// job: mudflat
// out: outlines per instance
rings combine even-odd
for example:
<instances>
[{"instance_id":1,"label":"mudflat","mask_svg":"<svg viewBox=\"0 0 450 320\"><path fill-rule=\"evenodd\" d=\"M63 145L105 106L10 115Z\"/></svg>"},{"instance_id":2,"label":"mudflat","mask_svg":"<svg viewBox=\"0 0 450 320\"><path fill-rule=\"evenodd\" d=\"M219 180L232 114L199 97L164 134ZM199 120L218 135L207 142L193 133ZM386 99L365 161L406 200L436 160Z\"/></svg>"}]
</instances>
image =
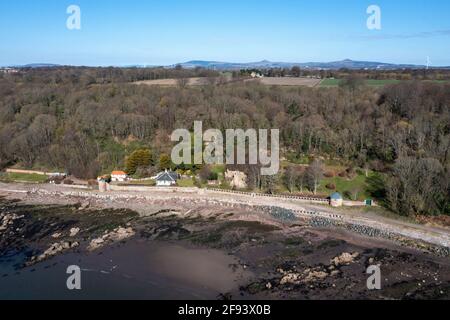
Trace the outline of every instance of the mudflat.
<instances>
[{"instance_id":1,"label":"mudflat","mask_svg":"<svg viewBox=\"0 0 450 320\"><path fill-rule=\"evenodd\" d=\"M450 262L448 257L435 255L423 248L408 247L393 241L366 237L332 226L318 226L300 218L280 219L283 215L261 212L259 208L231 207L193 203L181 210L180 204L175 201L148 205L147 214L129 209L122 202L121 207L84 203L83 199L69 198L64 200L47 197L36 201L34 194L28 199L27 193L16 194L18 201L11 193L0 199L1 230L0 245L0 297L4 299L36 299L40 298L83 299L299 299L450 299ZM66 286L68 265L78 265L82 271L82 290L69 291ZM380 265L382 290L368 290L366 268L371 265Z\"/></svg>"}]
</instances>

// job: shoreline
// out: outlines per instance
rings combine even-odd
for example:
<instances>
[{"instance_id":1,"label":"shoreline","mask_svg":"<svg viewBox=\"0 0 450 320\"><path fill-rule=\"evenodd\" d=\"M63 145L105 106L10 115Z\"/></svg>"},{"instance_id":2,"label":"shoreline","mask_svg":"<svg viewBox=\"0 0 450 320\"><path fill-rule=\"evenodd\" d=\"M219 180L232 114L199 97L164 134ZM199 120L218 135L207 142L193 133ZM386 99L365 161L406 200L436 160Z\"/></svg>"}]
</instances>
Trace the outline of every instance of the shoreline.
<instances>
[{"instance_id":1,"label":"shoreline","mask_svg":"<svg viewBox=\"0 0 450 320\"><path fill-rule=\"evenodd\" d=\"M176 211L181 218L189 218L192 210L199 207L211 207L228 208L243 211L259 211L267 214L243 214L233 218L238 219L256 221L281 226L287 222L292 223L296 220L307 221L312 227L325 228L341 228L371 238L383 239L393 241L399 244L422 250L429 250L431 253L446 257L450 256L450 230L400 222L395 220L382 218L376 219L366 217L352 213L347 215L340 210L336 210L294 200L277 199L275 205L272 199L235 194L231 196L213 191L206 190L194 191L189 189L185 192L179 188L170 189L129 192L123 191L112 191L105 193L89 190L78 190L79 186L62 188L55 185L40 185L8 184L0 183L0 194L10 199L15 198L31 204L66 204L85 203L94 208L103 209L107 208L122 209L129 209L137 212L142 216L154 215L161 211ZM280 208L282 213L272 214ZM209 217L208 213L199 216Z\"/></svg>"},{"instance_id":2,"label":"shoreline","mask_svg":"<svg viewBox=\"0 0 450 320\"><path fill-rule=\"evenodd\" d=\"M88 299L121 297L121 293L137 299L148 297L156 300L161 289L174 290L165 292L161 298L178 298L171 295L176 291L180 293L179 298L238 299L395 299L428 296L448 299L450 295L450 261L445 257L430 254L430 248L419 248L387 239L360 235L356 230L339 226L317 224L317 218L306 219L293 214L292 210L263 203L249 205L241 199L207 198L203 195L157 194L145 195L153 200L147 201L138 194L110 193L101 195L93 191L90 198L79 196L79 191L61 192L50 186L45 190L30 190L24 185L16 193L0 193L0 212L5 229L0 234L0 281L18 297L30 298L26 283L35 283L37 294L41 289L44 297L49 294L47 284L37 285L43 281L61 285L66 276L63 266L80 263L83 270L98 270L87 275L98 286L90 286L83 297ZM368 291L366 287L366 267L374 264L382 266L385 290L381 292ZM202 288L219 279L207 295ZM95 289L109 283L109 292L103 292ZM64 291L60 297L74 298ZM121 270L120 275L111 271ZM119 276L125 274L133 278Z\"/></svg>"}]
</instances>

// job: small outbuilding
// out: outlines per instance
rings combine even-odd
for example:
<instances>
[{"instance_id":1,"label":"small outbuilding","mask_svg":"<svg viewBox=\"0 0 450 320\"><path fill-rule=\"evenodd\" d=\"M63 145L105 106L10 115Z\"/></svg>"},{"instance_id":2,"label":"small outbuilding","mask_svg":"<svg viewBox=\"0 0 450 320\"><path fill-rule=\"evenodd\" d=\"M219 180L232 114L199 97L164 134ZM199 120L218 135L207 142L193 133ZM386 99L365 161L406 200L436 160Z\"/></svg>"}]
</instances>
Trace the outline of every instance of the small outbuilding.
<instances>
[{"instance_id":1,"label":"small outbuilding","mask_svg":"<svg viewBox=\"0 0 450 320\"><path fill-rule=\"evenodd\" d=\"M157 175L155 179L157 187L158 186L175 186L179 178L179 174L178 173L166 170L167 171L162 172Z\"/></svg>"},{"instance_id":2,"label":"small outbuilding","mask_svg":"<svg viewBox=\"0 0 450 320\"><path fill-rule=\"evenodd\" d=\"M330 205L333 207L339 207L343 205L343 198L341 194L337 192L334 192L330 197Z\"/></svg>"}]
</instances>

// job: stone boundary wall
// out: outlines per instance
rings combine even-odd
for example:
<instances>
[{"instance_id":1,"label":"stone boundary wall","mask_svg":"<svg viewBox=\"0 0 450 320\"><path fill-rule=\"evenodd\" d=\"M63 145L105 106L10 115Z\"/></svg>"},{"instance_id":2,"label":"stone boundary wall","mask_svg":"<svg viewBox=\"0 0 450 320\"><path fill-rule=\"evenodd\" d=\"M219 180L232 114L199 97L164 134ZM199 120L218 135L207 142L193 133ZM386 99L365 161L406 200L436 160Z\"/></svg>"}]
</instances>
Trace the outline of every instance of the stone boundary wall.
<instances>
[{"instance_id":1,"label":"stone boundary wall","mask_svg":"<svg viewBox=\"0 0 450 320\"><path fill-rule=\"evenodd\" d=\"M227 190L216 188L212 188L208 187L203 189L195 187L165 187L143 186L126 186L110 185L109 190L113 191L136 192L150 192L148 191L165 192L196 193L203 194L206 192L212 192L230 194L236 194L254 197L261 197L278 199L297 200L311 203L324 204L329 204L329 200L325 198L313 197L308 197L291 195L276 195L260 193L255 193L243 191L233 190ZM365 206L364 202L360 201L343 201L344 206Z\"/></svg>"},{"instance_id":2,"label":"stone boundary wall","mask_svg":"<svg viewBox=\"0 0 450 320\"><path fill-rule=\"evenodd\" d=\"M178 193L198 193L200 189L196 188L192 188L170 187L160 187L138 186L130 186L116 185L110 184L109 186L109 190L113 191L134 192L149 192L153 191L157 192Z\"/></svg>"},{"instance_id":3,"label":"stone boundary wall","mask_svg":"<svg viewBox=\"0 0 450 320\"><path fill-rule=\"evenodd\" d=\"M350 232L373 238L386 239L400 244L407 247L411 247L417 249L430 251L436 255L444 257L450 257L450 245L448 241L443 241L439 242L426 236L422 233L414 235L403 232L398 232L398 230L393 230L386 226L382 227L375 225L368 225L350 221L341 221L324 217L313 217L309 219L309 224L314 227L323 228L336 227L345 229L350 231Z\"/></svg>"},{"instance_id":4,"label":"stone boundary wall","mask_svg":"<svg viewBox=\"0 0 450 320\"><path fill-rule=\"evenodd\" d=\"M92 189L88 186L86 185L72 185L64 184L60 184L56 186L60 187L65 188L71 189L69 188L75 189L79 189L88 190Z\"/></svg>"},{"instance_id":5,"label":"stone boundary wall","mask_svg":"<svg viewBox=\"0 0 450 320\"><path fill-rule=\"evenodd\" d=\"M255 197L266 197L273 198L286 199L299 200L308 201L314 203L321 203L328 204L329 200L324 198L312 197L293 196L285 195L277 195L258 193L254 193L242 191L232 190L228 190L213 188L207 188L208 192L209 191L224 193L230 193L250 196Z\"/></svg>"}]
</instances>

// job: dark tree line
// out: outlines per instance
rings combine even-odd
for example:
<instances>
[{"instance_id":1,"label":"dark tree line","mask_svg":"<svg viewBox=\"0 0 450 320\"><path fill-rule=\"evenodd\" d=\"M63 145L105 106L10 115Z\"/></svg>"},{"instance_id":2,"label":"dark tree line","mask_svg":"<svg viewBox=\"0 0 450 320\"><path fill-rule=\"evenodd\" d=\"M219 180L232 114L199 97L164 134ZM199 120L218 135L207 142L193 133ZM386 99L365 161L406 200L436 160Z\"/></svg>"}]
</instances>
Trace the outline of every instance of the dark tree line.
<instances>
[{"instance_id":1,"label":"dark tree line","mask_svg":"<svg viewBox=\"0 0 450 320\"><path fill-rule=\"evenodd\" d=\"M450 73L448 69L432 69L426 70L425 68L415 69L389 70L370 70L350 69L344 68L337 70L330 70L318 69L302 68L298 66L294 66L291 68L246 69L240 70L239 75L248 76L253 72L261 74L267 77L312 77L324 79L329 78L344 79L350 77L357 77L365 79L382 80L403 80L407 81L416 80L450 80Z\"/></svg>"}]
</instances>

